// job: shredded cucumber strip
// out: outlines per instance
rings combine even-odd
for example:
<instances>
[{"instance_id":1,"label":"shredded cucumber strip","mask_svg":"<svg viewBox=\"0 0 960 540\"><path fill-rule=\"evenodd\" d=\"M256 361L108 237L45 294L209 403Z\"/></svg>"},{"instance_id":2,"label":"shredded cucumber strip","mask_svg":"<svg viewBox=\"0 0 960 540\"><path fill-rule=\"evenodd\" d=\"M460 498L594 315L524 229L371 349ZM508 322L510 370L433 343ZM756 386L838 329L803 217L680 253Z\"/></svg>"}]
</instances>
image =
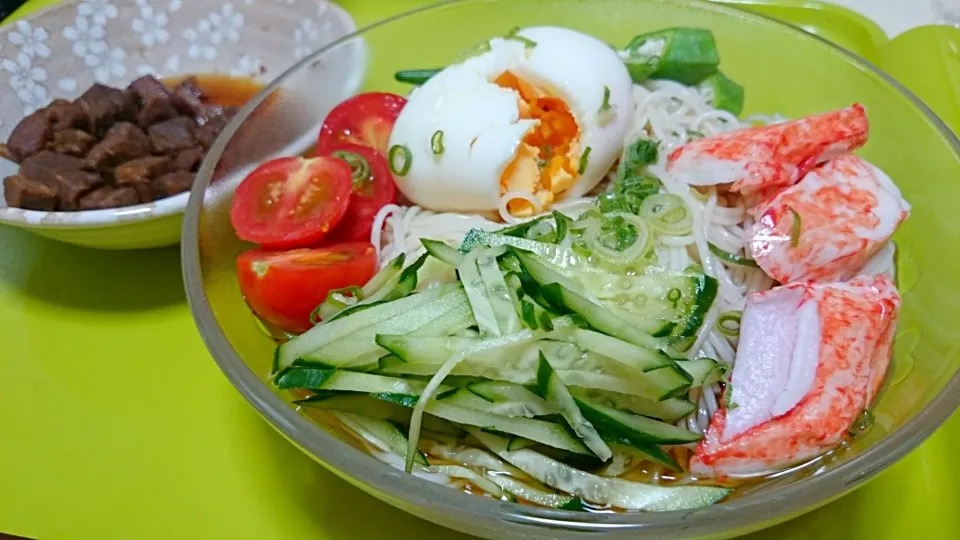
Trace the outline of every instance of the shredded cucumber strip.
<instances>
[{"instance_id":1,"label":"shredded cucumber strip","mask_svg":"<svg viewBox=\"0 0 960 540\"><path fill-rule=\"evenodd\" d=\"M405 466L408 473L411 469L416 453L424 410L426 406L433 398L444 380L458 363L468 356L482 351L496 349L531 341L535 338L533 331L525 330L513 335L487 340L469 348L463 349L450 357L430 380L419 398L412 415L409 436L409 441Z\"/></svg>"},{"instance_id":2,"label":"shredded cucumber strip","mask_svg":"<svg viewBox=\"0 0 960 540\"><path fill-rule=\"evenodd\" d=\"M372 393L384 393L416 395L423 391L426 386L422 381L397 378L365 373L337 370L327 380L316 389L321 390ZM446 391L453 388L438 386L436 390Z\"/></svg>"},{"instance_id":3,"label":"shredded cucumber strip","mask_svg":"<svg viewBox=\"0 0 960 540\"><path fill-rule=\"evenodd\" d=\"M428 440L423 443L425 452L432 456L466 466L475 467L483 470L525 477L525 473L506 463L486 450L478 448L453 444L436 443Z\"/></svg>"},{"instance_id":4,"label":"shredded cucumber strip","mask_svg":"<svg viewBox=\"0 0 960 540\"><path fill-rule=\"evenodd\" d=\"M644 398L654 401L666 401L674 399L643 378L643 374L632 376L621 374L598 373L591 371L567 369L556 369L556 373L565 385L600 390ZM536 366L525 366L519 369L511 367L498 367L492 364L481 362L474 362L472 358L457 364L451 371L452 375L468 376L486 378L523 385L530 385L536 382ZM436 375L440 370L436 364L404 363L384 369L384 373L425 376ZM553 357L547 355L553 365Z\"/></svg>"},{"instance_id":5,"label":"shredded cucumber strip","mask_svg":"<svg viewBox=\"0 0 960 540\"><path fill-rule=\"evenodd\" d=\"M503 499L505 494L498 484L474 471L465 467L457 465L435 465L427 467L425 470L430 473L442 474L454 478L459 478L467 480L485 492L497 498Z\"/></svg>"},{"instance_id":6,"label":"shredded cucumber strip","mask_svg":"<svg viewBox=\"0 0 960 540\"><path fill-rule=\"evenodd\" d=\"M407 407L372 397L367 394L356 392L344 392L333 395L320 395L294 402L301 406L324 411L348 412L357 415L388 421L395 424L409 424L411 413L411 409ZM464 433L461 427L453 423L434 416L425 416L423 423L423 429L431 432L430 437L459 437ZM406 455L406 443L403 449L398 455L402 458Z\"/></svg>"},{"instance_id":7,"label":"shredded cucumber strip","mask_svg":"<svg viewBox=\"0 0 960 540\"><path fill-rule=\"evenodd\" d=\"M486 295L490 303L499 328L502 335L512 334L520 330L521 325L506 283L495 258L486 252L478 254L477 265L481 279L486 290Z\"/></svg>"},{"instance_id":8,"label":"shredded cucumber strip","mask_svg":"<svg viewBox=\"0 0 960 540\"><path fill-rule=\"evenodd\" d=\"M637 396L592 389L573 387L569 389L574 397L585 399L604 405L640 415L658 419L671 423L687 416L696 410L696 405L684 399L672 398L667 400L657 401Z\"/></svg>"},{"instance_id":9,"label":"shredded cucumber strip","mask_svg":"<svg viewBox=\"0 0 960 540\"><path fill-rule=\"evenodd\" d=\"M391 318L366 327L328 343L304 356L305 360L334 365L356 365L353 359L373 353L383 353L382 349L375 343L376 334L404 334L434 323L441 324L437 321L451 319L449 315L462 308L467 302L464 294L458 290L457 293L445 295L437 299L428 306L414 310L402 312ZM412 296L414 298L426 293L420 293Z\"/></svg>"},{"instance_id":10,"label":"shredded cucumber strip","mask_svg":"<svg viewBox=\"0 0 960 540\"><path fill-rule=\"evenodd\" d=\"M457 267L462 261L465 256L456 249L445 243L440 241L427 239L421 239L421 243L430 255L439 260L451 266Z\"/></svg>"},{"instance_id":11,"label":"shredded cucumber strip","mask_svg":"<svg viewBox=\"0 0 960 540\"><path fill-rule=\"evenodd\" d=\"M407 438L396 425L386 420L358 415L351 413L330 411L331 413L346 426L384 452L389 452L400 455L406 452ZM415 461L424 466L428 465L426 457L419 451Z\"/></svg>"},{"instance_id":12,"label":"shredded cucumber strip","mask_svg":"<svg viewBox=\"0 0 960 540\"><path fill-rule=\"evenodd\" d=\"M461 303L451 310L406 335L417 337L447 336L463 330L475 324L472 312L468 303Z\"/></svg>"},{"instance_id":13,"label":"shredded cucumber strip","mask_svg":"<svg viewBox=\"0 0 960 540\"><path fill-rule=\"evenodd\" d=\"M520 481L505 475L488 473L488 478L495 483L506 492L516 497L533 503L542 506L550 508L559 508L571 505L577 501L576 497L553 493L534 488Z\"/></svg>"},{"instance_id":14,"label":"shredded cucumber strip","mask_svg":"<svg viewBox=\"0 0 960 540\"><path fill-rule=\"evenodd\" d=\"M478 250L467 255L457 267L459 277L463 285L481 335L485 337L497 337L502 335L495 313L494 307L486 296L484 284L481 278L477 263L478 258L483 250Z\"/></svg>"},{"instance_id":15,"label":"shredded cucumber strip","mask_svg":"<svg viewBox=\"0 0 960 540\"><path fill-rule=\"evenodd\" d=\"M592 423L583 416L577 404L544 355L541 350L539 360L537 375L537 384L540 394L550 403L559 410L560 414L574 432L595 455L603 461L609 460L613 454Z\"/></svg>"},{"instance_id":16,"label":"shredded cucumber strip","mask_svg":"<svg viewBox=\"0 0 960 540\"><path fill-rule=\"evenodd\" d=\"M524 416L542 416L559 413L557 409L545 400L521 385L498 381L481 381L467 385L467 390L487 401L493 403L494 408L502 408L506 410L516 410Z\"/></svg>"},{"instance_id":17,"label":"shredded cucumber strip","mask_svg":"<svg viewBox=\"0 0 960 540\"><path fill-rule=\"evenodd\" d=\"M277 367L280 371L290 366L297 360L342 338L376 326L385 321L395 324L396 319L423 310L426 306L433 305L439 301L445 303L451 301L451 306L466 298L459 284L450 284L431 289L408 297L367 309L333 321L320 324L280 346L278 350Z\"/></svg>"},{"instance_id":18,"label":"shredded cucumber strip","mask_svg":"<svg viewBox=\"0 0 960 540\"><path fill-rule=\"evenodd\" d=\"M537 419L510 417L458 405L445 398L430 402L425 409L424 422L434 416L462 426L471 426L514 435L514 439L526 439L555 448L578 454L590 455L590 451L560 424ZM376 394L376 398L411 407L416 406L417 396L389 394Z\"/></svg>"},{"instance_id":19,"label":"shredded cucumber strip","mask_svg":"<svg viewBox=\"0 0 960 540\"><path fill-rule=\"evenodd\" d=\"M607 357L634 368L647 372L670 364L671 360L655 351L599 332L581 329L575 329L571 336L571 341L581 348Z\"/></svg>"},{"instance_id":20,"label":"shredded cucumber strip","mask_svg":"<svg viewBox=\"0 0 960 540\"><path fill-rule=\"evenodd\" d=\"M529 449L507 451L507 439L475 429L470 429L471 434L504 460L519 468L539 481L563 492L573 494L595 504L608 505L628 510L669 511L700 508L714 504L728 495L731 489L708 486L686 486L666 487L642 484L615 478L603 478L574 468Z\"/></svg>"}]
</instances>

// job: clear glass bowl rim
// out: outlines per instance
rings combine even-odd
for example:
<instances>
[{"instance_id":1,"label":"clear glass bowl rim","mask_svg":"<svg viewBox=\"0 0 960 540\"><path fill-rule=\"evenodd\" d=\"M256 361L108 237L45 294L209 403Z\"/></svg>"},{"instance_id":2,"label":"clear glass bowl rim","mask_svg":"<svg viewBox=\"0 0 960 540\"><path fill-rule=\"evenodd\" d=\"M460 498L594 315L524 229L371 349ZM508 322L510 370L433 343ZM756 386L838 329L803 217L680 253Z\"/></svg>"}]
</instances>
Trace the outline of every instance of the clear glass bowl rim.
<instances>
[{"instance_id":1,"label":"clear glass bowl rim","mask_svg":"<svg viewBox=\"0 0 960 540\"><path fill-rule=\"evenodd\" d=\"M544 534L566 538L565 532L643 532L689 537L752 529L794 517L822 505L859 486L917 447L949 418L960 405L960 371L956 372L929 404L912 419L851 460L822 473L788 485L702 509L653 513L590 513L555 510L502 502L470 495L405 474L343 442L299 414L271 390L258 375L245 364L220 329L204 291L200 262L198 234L204 194L211 180L213 170L235 132L263 100L287 80L331 50L378 27L423 13L463 4L477 4L488 0L448 0L393 16L360 29L307 56L268 85L240 111L208 153L190 195L184 221L182 241L182 269L189 306L205 344L224 374L255 409L289 440L338 475L367 486L381 498L403 502L408 506L429 508L432 514L446 516L445 523L483 523L488 527L512 524L544 527ZM873 72L910 100L925 114L960 156L960 141L926 104L904 86L865 59L836 44L783 21L700 0L680 0L699 9L729 14L758 23L777 26L785 32L802 33L802 39L818 40L849 58L856 66Z\"/></svg>"}]
</instances>

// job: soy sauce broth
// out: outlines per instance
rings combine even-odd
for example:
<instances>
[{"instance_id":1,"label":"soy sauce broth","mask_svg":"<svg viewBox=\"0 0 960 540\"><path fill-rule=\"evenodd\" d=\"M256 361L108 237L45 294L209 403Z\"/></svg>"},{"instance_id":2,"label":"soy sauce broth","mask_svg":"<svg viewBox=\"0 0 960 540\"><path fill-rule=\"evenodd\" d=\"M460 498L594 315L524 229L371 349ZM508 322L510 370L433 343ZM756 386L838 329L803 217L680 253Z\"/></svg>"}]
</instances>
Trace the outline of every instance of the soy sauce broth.
<instances>
[{"instance_id":1,"label":"soy sauce broth","mask_svg":"<svg viewBox=\"0 0 960 540\"><path fill-rule=\"evenodd\" d=\"M251 77L235 77L224 74L211 73L209 74L196 74L173 77L163 79L164 84L171 88L175 87L183 81L192 77L197 85L205 94L204 102L225 107L241 107L264 88L264 84Z\"/></svg>"}]
</instances>

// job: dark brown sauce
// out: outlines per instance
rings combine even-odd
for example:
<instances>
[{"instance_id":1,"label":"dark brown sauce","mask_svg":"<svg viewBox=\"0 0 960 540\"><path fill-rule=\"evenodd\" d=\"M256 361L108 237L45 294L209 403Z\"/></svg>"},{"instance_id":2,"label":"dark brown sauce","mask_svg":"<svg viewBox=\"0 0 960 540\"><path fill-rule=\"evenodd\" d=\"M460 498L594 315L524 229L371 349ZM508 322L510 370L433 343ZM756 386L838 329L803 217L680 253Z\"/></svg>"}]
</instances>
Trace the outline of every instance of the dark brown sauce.
<instances>
[{"instance_id":1,"label":"dark brown sauce","mask_svg":"<svg viewBox=\"0 0 960 540\"><path fill-rule=\"evenodd\" d=\"M221 74L194 74L167 78L163 79L164 84L172 89L188 78L193 77L196 84L205 94L204 102L225 107L241 107L265 87L262 83L250 77L237 77Z\"/></svg>"}]
</instances>

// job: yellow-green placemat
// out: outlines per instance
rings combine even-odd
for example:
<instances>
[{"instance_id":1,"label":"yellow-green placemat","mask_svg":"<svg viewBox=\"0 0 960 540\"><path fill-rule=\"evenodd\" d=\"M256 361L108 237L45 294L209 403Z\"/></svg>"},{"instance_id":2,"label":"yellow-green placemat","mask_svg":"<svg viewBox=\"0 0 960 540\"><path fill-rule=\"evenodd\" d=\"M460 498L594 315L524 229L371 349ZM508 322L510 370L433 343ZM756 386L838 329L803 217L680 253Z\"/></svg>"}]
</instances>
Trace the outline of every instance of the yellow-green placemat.
<instances>
[{"instance_id":1,"label":"yellow-green placemat","mask_svg":"<svg viewBox=\"0 0 960 540\"><path fill-rule=\"evenodd\" d=\"M0 532L45 539L291 539L338 540L350 538L439 539L462 540L468 537L437 527L387 506L333 476L286 442L261 420L219 372L197 335L183 297L177 249L121 253L90 251L43 239L4 226L0 230L0 337L5 345L0 380ZM816 512L751 537L755 539L960 539L960 494L955 449L960 446L960 417L956 417L911 455L856 492ZM764 3L753 8L788 17L865 55L876 49L876 32L846 11L797 3L778 13L776 4ZM361 25L425 2L421 0L344 0ZM24 9L31 10L53 1L33 0Z\"/></svg>"}]
</instances>

